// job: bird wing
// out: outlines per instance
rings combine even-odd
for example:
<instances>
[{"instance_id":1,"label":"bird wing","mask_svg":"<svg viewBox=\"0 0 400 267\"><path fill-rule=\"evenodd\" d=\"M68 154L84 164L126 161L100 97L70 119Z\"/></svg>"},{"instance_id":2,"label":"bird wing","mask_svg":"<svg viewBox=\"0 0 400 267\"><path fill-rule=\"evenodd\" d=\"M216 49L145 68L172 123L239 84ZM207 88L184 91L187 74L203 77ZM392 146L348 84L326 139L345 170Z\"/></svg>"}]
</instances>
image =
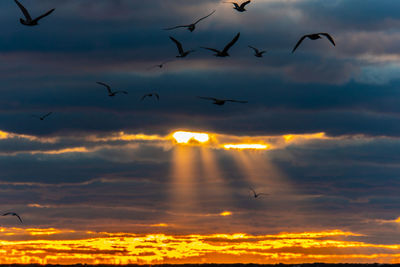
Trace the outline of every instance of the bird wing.
<instances>
[{"instance_id":1,"label":"bird wing","mask_svg":"<svg viewBox=\"0 0 400 267\"><path fill-rule=\"evenodd\" d=\"M231 42L226 45L222 52L227 52L236 42L239 38L240 34L240 31L232 40Z\"/></svg>"},{"instance_id":2,"label":"bird wing","mask_svg":"<svg viewBox=\"0 0 400 267\"><path fill-rule=\"evenodd\" d=\"M52 112L50 112L44 115L43 114L43 118L44 118L52 114Z\"/></svg>"},{"instance_id":3,"label":"bird wing","mask_svg":"<svg viewBox=\"0 0 400 267\"><path fill-rule=\"evenodd\" d=\"M201 48L213 51L213 52L220 53L220 51L216 49L212 48L205 47L201 47Z\"/></svg>"},{"instance_id":4,"label":"bird wing","mask_svg":"<svg viewBox=\"0 0 400 267\"><path fill-rule=\"evenodd\" d=\"M22 224L23 222L20 216L16 213L12 214L17 217Z\"/></svg>"},{"instance_id":5,"label":"bird wing","mask_svg":"<svg viewBox=\"0 0 400 267\"><path fill-rule=\"evenodd\" d=\"M250 187L249 189L253 192L254 195L256 195L256 193L254 189Z\"/></svg>"},{"instance_id":6,"label":"bird wing","mask_svg":"<svg viewBox=\"0 0 400 267\"><path fill-rule=\"evenodd\" d=\"M243 8L252 1L249 1L251 0L247 1L241 4L240 7L241 8Z\"/></svg>"},{"instance_id":7,"label":"bird wing","mask_svg":"<svg viewBox=\"0 0 400 267\"><path fill-rule=\"evenodd\" d=\"M159 94L155 93L154 94L156 97L158 101L160 97L159 98Z\"/></svg>"},{"instance_id":8,"label":"bird wing","mask_svg":"<svg viewBox=\"0 0 400 267\"><path fill-rule=\"evenodd\" d=\"M115 91L116 95L118 93L128 94L128 92L127 91L119 90L120 91Z\"/></svg>"},{"instance_id":9,"label":"bird wing","mask_svg":"<svg viewBox=\"0 0 400 267\"><path fill-rule=\"evenodd\" d=\"M248 45L248 47L253 49L256 53L259 53L259 50L256 48L252 46Z\"/></svg>"},{"instance_id":10,"label":"bird wing","mask_svg":"<svg viewBox=\"0 0 400 267\"><path fill-rule=\"evenodd\" d=\"M109 85L102 82L95 82L98 84L102 85L106 87L109 93L112 93L111 88Z\"/></svg>"},{"instance_id":11,"label":"bird wing","mask_svg":"<svg viewBox=\"0 0 400 267\"><path fill-rule=\"evenodd\" d=\"M162 30L172 30L177 28L188 27L190 26L188 25L181 25L177 26L169 28L165 28Z\"/></svg>"},{"instance_id":12,"label":"bird wing","mask_svg":"<svg viewBox=\"0 0 400 267\"><path fill-rule=\"evenodd\" d=\"M34 19L35 22L36 20L36 22L52 13L55 9L53 9L49 10L49 11Z\"/></svg>"},{"instance_id":13,"label":"bird wing","mask_svg":"<svg viewBox=\"0 0 400 267\"><path fill-rule=\"evenodd\" d=\"M146 94L142 96L140 101L142 101L149 95L147 94Z\"/></svg>"},{"instance_id":14,"label":"bird wing","mask_svg":"<svg viewBox=\"0 0 400 267\"><path fill-rule=\"evenodd\" d=\"M209 100L217 101L218 99L211 97L204 97L198 96L198 98Z\"/></svg>"},{"instance_id":15,"label":"bird wing","mask_svg":"<svg viewBox=\"0 0 400 267\"><path fill-rule=\"evenodd\" d=\"M324 35L335 47L335 43L332 37L332 36L327 33L318 33L322 35Z\"/></svg>"},{"instance_id":16,"label":"bird wing","mask_svg":"<svg viewBox=\"0 0 400 267\"><path fill-rule=\"evenodd\" d=\"M295 46L293 50L292 49L292 54L294 52L301 43L307 36L308 35L303 35L305 36L302 36Z\"/></svg>"},{"instance_id":17,"label":"bird wing","mask_svg":"<svg viewBox=\"0 0 400 267\"><path fill-rule=\"evenodd\" d=\"M23 13L27 20L32 20L32 19L28 11L27 10L18 0L14 0L15 2L19 7Z\"/></svg>"},{"instance_id":18,"label":"bird wing","mask_svg":"<svg viewBox=\"0 0 400 267\"><path fill-rule=\"evenodd\" d=\"M163 65L169 62L172 62L174 60L168 60L161 63L161 65Z\"/></svg>"},{"instance_id":19,"label":"bird wing","mask_svg":"<svg viewBox=\"0 0 400 267\"><path fill-rule=\"evenodd\" d=\"M5 213L1 216L5 216L13 214L11 213L13 212L8 212L6 213Z\"/></svg>"},{"instance_id":20,"label":"bird wing","mask_svg":"<svg viewBox=\"0 0 400 267\"><path fill-rule=\"evenodd\" d=\"M248 101L235 100L227 99L229 100L224 100L226 101L240 103L248 103Z\"/></svg>"},{"instance_id":21,"label":"bird wing","mask_svg":"<svg viewBox=\"0 0 400 267\"><path fill-rule=\"evenodd\" d=\"M215 13L216 10L213 11L209 14L199 19L195 22L192 24L196 24L202 20L210 16Z\"/></svg>"},{"instance_id":22,"label":"bird wing","mask_svg":"<svg viewBox=\"0 0 400 267\"><path fill-rule=\"evenodd\" d=\"M169 38L175 43L177 47L180 54L183 54L184 52L183 48L181 43L174 38L170 36Z\"/></svg>"}]
</instances>

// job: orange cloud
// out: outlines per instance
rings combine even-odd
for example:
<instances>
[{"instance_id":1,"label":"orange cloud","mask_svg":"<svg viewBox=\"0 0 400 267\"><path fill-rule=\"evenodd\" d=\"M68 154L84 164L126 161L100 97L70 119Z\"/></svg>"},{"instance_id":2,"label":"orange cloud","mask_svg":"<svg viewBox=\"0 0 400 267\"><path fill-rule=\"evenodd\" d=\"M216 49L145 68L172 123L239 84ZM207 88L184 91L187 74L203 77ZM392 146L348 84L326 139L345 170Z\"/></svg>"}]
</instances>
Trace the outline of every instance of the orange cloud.
<instances>
[{"instance_id":1,"label":"orange cloud","mask_svg":"<svg viewBox=\"0 0 400 267\"><path fill-rule=\"evenodd\" d=\"M168 263L172 264L181 263L276 263L280 262L284 263L323 262L331 263L338 262L400 262L400 244L391 245L371 244L363 242L345 240L347 236L357 237L359 234L337 230L297 233L285 233L265 235L250 235L243 233L230 234L190 235L145 234L121 233L107 233L85 232L79 233L69 230L47 229L0 228L0 264L22 263L61 264L85 263L90 264L157 264ZM22 236L17 240L6 240L11 237L5 233L12 233ZM41 239L37 240L25 239L33 234L39 234ZM80 235L86 237L76 238Z\"/></svg>"}]
</instances>

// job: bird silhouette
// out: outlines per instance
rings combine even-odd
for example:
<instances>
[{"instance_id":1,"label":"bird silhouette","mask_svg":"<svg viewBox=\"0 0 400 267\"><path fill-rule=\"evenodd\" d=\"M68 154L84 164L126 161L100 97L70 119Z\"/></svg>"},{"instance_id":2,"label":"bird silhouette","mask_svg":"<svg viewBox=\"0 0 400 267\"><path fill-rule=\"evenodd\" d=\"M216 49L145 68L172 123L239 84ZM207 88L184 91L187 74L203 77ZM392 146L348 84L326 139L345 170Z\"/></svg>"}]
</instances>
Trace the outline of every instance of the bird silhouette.
<instances>
[{"instance_id":1,"label":"bird silhouette","mask_svg":"<svg viewBox=\"0 0 400 267\"><path fill-rule=\"evenodd\" d=\"M181 43L174 38L170 36L169 38L176 44L179 54L178 56L175 56L179 58L183 58L185 57L192 52L195 52L195 50L184 51Z\"/></svg>"},{"instance_id":2,"label":"bird silhouette","mask_svg":"<svg viewBox=\"0 0 400 267\"><path fill-rule=\"evenodd\" d=\"M240 6L238 3L234 2L224 2L227 3L231 3L235 6L233 8L239 12L243 12L246 11L245 6L251 2L250 0L249 0L245 2L243 2Z\"/></svg>"},{"instance_id":3,"label":"bird silhouette","mask_svg":"<svg viewBox=\"0 0 400 267\"><path fill-rule=\"evenodd\" d=\"M263 193L256 193L256 191L254 189L250 188L248 188L252 191L254 198L257 198L262 195L267 195L269 194Z\"/></svg>"},{"instance_id":4,"label":"bird silhouette","mask_svg":"<svg viewBox=\"0 0 400 267\"><path fill-rule=\"evenodd\" d=\"M44 119L52 114L52 112L49 112L41 116L36 115L32 115L32 117L34 117L38 118L43 121Z\"/></svg>"},{"instance_id":5,"label":"bird silhouette","mask_svg":"<svg viewBox=\"0 0 400 267\"><path fill-rule=\"evenodd\" d=\"M199 19L195 22L191 24L185 25L181 25L169 28L165 28L164 30L171 30L179 28L183 28L185 27L191 32L193 32L195 30L196 24L208 17L212 15L214 12L215 14L215 10L209 14L208 15L203 17Z\"/></svg>"},{"instance_id":6,"label":"bird silhouette","mask_svg":"<svg viewBox=\"0 0 400 267\"><path fill-rule=\"evenodd\" d=\"M10 215L15 216L18 218L21 223L23 223L22 219L21 218L17 213L13 212L8 212L6 213L5 213L1 216L6 216Z\"/></svg>"},{"instance_id":7,"label":"bird silhouette","mask_svg":"<svg viewBox=\"0 0 400 267\"><path fill-rule=\"evenodd\" d=\"M265 51L260 51L256 48L252 46L249 45L248 47L253 49L254 51L254 56L259 57L263 57L263 54L267 52Z\"/></svg>"},{"instance_id":8,"label":"bird silhouette","mask_svg":"<svg viewBox=\"0 0 400 267\"><path fill-rule=\"evenodd\" d=\"M32 18L27 10L18 0L14 0L17 5L18 5L25 17L25 20L21 18L20 19L20 23L27 26L33 26L38 25L38 21L43 18L47 16L52 13L55 9L52 9L45 13L40 16L39 16L34 19L32 19Z\"/></svg>"},{"instance_id":9,"label":"bird silhouette","mask_svg":"<svg viewBox=\"0 0 400 267\"><path fill-rule=\"evenodd\" d=\"M106 87L108 91L108 96L112 97L119 93L128 94L128 93L129 92L120 90L118 91L112 91L110 86L109 85L102 82L95 82L98 84L102 85Z\"/></svg>"},{"instance_id":10,"label":"bird silhouette","mask_svg":"<svg viewBox=\"0 0 400 267\"><path fill-rule=\"evenodd\" d=\"M322 35L326 37L333 45L334 47L335 45L335 43L332 37L327 33L315 33L313 34L309 34L302 36L295 46L292 51L292 53L295 52L295 51L305 38L309 38L311 40L315 40L323 38L319 35Z\"/></svg>"},{"instance_id":11,"label":"bird silhouette","mask_svg":"<svg viewBox=\"0 0 400 267\"><path fill-rule=\"evenodd\" d=\"M158 101L159 99L160 98L158 93L148 93L144 95L143 95L141 99L142 102L146 97L156 97Z\"/></svg>"},{"instance_id":12,"label":"bird silhouette","mask_svg":"<svg viewBox=\"0 0 400 267\"><path fill-rule=\"evenodd\" d=\"M173 61L174 60L169 60L165 61L159 64L154 65L148 68L148 69L152 69L157 67L161 69L162 68L163 68L166 63Z\"/></svg>"},{"instance_id":13,"label":"bird silhouette","mask_svg":"<svg viewBox=\"0 0 400 267\"><path fill-rule=\"evenodd\" d=\"M212 51L216 53L215 56L219 57L223 57L230 56L228 53L228 50L236 43L240 36L240 31L224 48L222 51L212 48L205 47L201 47L201 48L206 49Z\"/></svg>"},{"instance_id":14,"label":"bird silhouette","mask_svg":"<svg viewBox=\"0 0 400 267\"><path fill-rule=\"evenodd\" d=\"M214 101L213 104L218 105L223 105L227 102L244 103L248 103L248 101L244 101L229 99L219 99L212 97L203 97L199 96L197 97L203 99L208 100L210 100Z\"/></svg>"}]
</instances>

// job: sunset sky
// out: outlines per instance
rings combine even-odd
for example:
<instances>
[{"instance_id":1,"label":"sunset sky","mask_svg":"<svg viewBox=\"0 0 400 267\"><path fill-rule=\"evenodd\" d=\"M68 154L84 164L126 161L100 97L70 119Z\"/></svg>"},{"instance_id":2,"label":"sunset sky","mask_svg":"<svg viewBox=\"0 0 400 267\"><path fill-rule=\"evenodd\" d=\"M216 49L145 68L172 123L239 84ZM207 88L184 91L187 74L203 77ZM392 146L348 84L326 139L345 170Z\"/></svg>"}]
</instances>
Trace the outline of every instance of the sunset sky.
<instances>
[{"instance_id":1,"label":"sunset sky","mask_svg":"<svg viewBox=\"0 0 400 267\"><path fill-rule=\"evenodd\" d=\"M0 213L16 212L24 219L22 225L15 216L0 216L0 263L141 263L244 263L373 262L400 263L400 0L253 0L242 13L235 11L231 3L210 0L20 0L35 18L54 7L54 12L40 21L38 26L28 27L20 24L21 11L13 0L0 2L0 84ZM215 57L201 46L222 49L239 31L241 36L226 58ZM330 33L336 42L335 48L326 38L314 41L305 40L293 54L292 49L302 35L320 32ZM184 28L168 31L162 29L196 21L214 10L214 14L197 24L193 33ZM243 100L249 103L228 103L219 107L197 96ZM181 41L185 50L197 50L185 58L176 59L177 50L169 35ZM98 81L109 83L114 90L125 90L129 93L110 97ZM248 44L267 51L262 58L255 58ZM160 94L160 101L153 98L140 99L144 94L153 92ZM268 195L253 198L250 188ZM151 67L171 59L163 68ZM43 121L35 117L54 112Z\"/></svg>"}]
</instances>

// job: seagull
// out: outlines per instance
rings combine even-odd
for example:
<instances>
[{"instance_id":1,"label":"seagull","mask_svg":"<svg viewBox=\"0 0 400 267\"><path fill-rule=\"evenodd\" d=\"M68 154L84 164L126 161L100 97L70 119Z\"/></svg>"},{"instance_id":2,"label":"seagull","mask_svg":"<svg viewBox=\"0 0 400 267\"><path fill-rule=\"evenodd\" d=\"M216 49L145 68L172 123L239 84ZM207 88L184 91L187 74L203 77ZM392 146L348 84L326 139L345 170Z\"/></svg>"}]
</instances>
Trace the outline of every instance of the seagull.
<instances>
[{"instance_id":1,"label":"seagull","mask_svg":"<svg viewBox=\"0 0 400 267\"><path fill-rule=\"evenodd\" d=\"M159 96L158 93L150 93L143 95L143 97L141 99L142 102L146 97L153 97L153 96L157 98L157 100L159 100Z\"/></svg>"},{"instance_id":2,"label":"seagull","mask_svg":"<svg viewBox=\"0 0 400 267\"><path fill-rule=\"evenodd\" d=\"M112 92L114 91L112 91L110 86L102 82L95 82L98 84L102 85L106 87L108 91L108 96L112 97L116 95L117 93L121 93L128 94L128 92L126 91L121 91L123 90L117 91Z\"/></svg>"},{"instance_id":3,"label":"seagull","mask_svg":"<svg viewBox=\"0 0 400 267\"><path fill-rule=\"evenodd\" d=\"M254 189L250 188L251 192L252 191L254 198L256 198L260 196L261 195L269 195L265 193L256 193L256 191Z\"/></svg>"},{"instance_id":4,"label":"seagull","mask_svg":"<svg viewBox=\"0 0 400 267\"><path fill-rule=\"evenodd\" d=\"M228 99L219 99L211 97L204 97L198 96L198 98L209 100L213 100L214 102L212 103L216 105L220 105L220 106L225 104L225 102L229 102L242 103L248 103L248 101L243 101Z\"/></svg>"},{"instance_id":5,"label":"seagull","mask_svg":"<svg viewBox=\"0 0 400 267\"><path fill-rule=\"evenodd\" d=\"M34 117L38 118L43 121L44 119L52 114L52 112L50 112L41 116L36 115L32 115L32 117Z\"/></svg>"},{"instance_id":6,"label":"seagull","mask_svg":"<svg viewBox=\"0 0 400 267\"><path fill-rule=\"evenodd\" d=\"M215 10L206 16L199 19L195 22L191 24L185 25L181 25L169 28L165 28L164 30L171 30L179 28L185 27L191 32L193 32L195 29L195 25L202 20L212 15L216 10Z\"/></svg>"},{"instance_id":7,"label":"seagull","mask_svg":"<svg viewBox=\"0 0 400 267\"><path fill-rule=\"evenodd\" d=\"M162 64L157 64L150 67L147 69L151 69L157 67L161 69L162 68L163 68L166 63L173 61L174 60L168 60L161 63Z\"/></svg>"},{"instance_id":8,"label":"seagull","mask_svg":"<svg viewBox=\"0 0 400 267\"><path fill-rule=\"evenodd\" d=\"M202 48L216 52L215 56L220 57L224 57L229 56L228 51L236 42L239 38L240 34L240 31L232 40L231 42L226 45L222 51L218 50L213 48L203 47Z\"/></svg>"},{"instance_id":9,"label":"seagull","mask_svg":"<svg viewBox=\"0 0 400 267\"><path fill-rule=\"evenodd\" d=\"M245 6L251 2L250 0L249 0L245 2L244 2L239 6L237 3L233 2L224 2L227 3L232 3L234 6L234 10L235 8L238 12L242 12L246 11Z\"/></svg>"},{"instance_id":10,"label":"seagull","mask_svg":"<svg viewBox=\"0 0 400 267\"><path fill-rule=\"evenodd\" d=\"M333 45L334 47L335 45L335 43L332 37L327 33L317 33L313 34L310 34L302 36L295 46L291 53L293 53L302 42L305 38L310 38L308 39L315 40L323 38L319 35L322 35L326 37Z\"/></svg>"},{"instance_id":11,"label":"seagull","mask_svg":"<svg viewBox=\"0 0 400 267\"><path fill-rule=\"evenodd\" d=\"M32 19L32 18L27 10L18 0L14 0L15 2L19 7L24 15L26 19L25 20L21 18L20 19L20 23L27 26L33 26L38 25L38 21L43 18L49 15L55 10L54 8L50 10L42 15L37 17L38 18Z\"/></svg>"},{"instance_id":12,"label":"seagull","mask_svg":"<svg viewBox=\"0 0 400 267\"><path fill-rule=\"evenodd\" d=\"M248 47L253 49L254 51L254 56L259 57L263 57L263 54L267 52L265 51L260 51L256 48L252 46L249 45Z\"/></svg>"},{"instance_id":13,"label":"seagull","mask_svg":"<svg viewBox=\"0 0 400 267\"><path fill-rule=\"evenodd\" d=\"M10 215L18 217L19 220L22 224L23 222L21 218L17 213L12 212L8 212L6 213L5 213L1 216L5 216Z\"/></svg>"},{"instance_id":14,"label":"seagull","mask_svg":"<svg viewBox=\"0 0 400 267\"><path fill-rule=\"evenodd\" d=\"M174 38L170 36L169 38L175 43L178 49L179 55L175 57L185 58L183 57L185 57L192 52L195 52L195 50L184 51L181 43Z\"/></svg>"}]
</instances>

